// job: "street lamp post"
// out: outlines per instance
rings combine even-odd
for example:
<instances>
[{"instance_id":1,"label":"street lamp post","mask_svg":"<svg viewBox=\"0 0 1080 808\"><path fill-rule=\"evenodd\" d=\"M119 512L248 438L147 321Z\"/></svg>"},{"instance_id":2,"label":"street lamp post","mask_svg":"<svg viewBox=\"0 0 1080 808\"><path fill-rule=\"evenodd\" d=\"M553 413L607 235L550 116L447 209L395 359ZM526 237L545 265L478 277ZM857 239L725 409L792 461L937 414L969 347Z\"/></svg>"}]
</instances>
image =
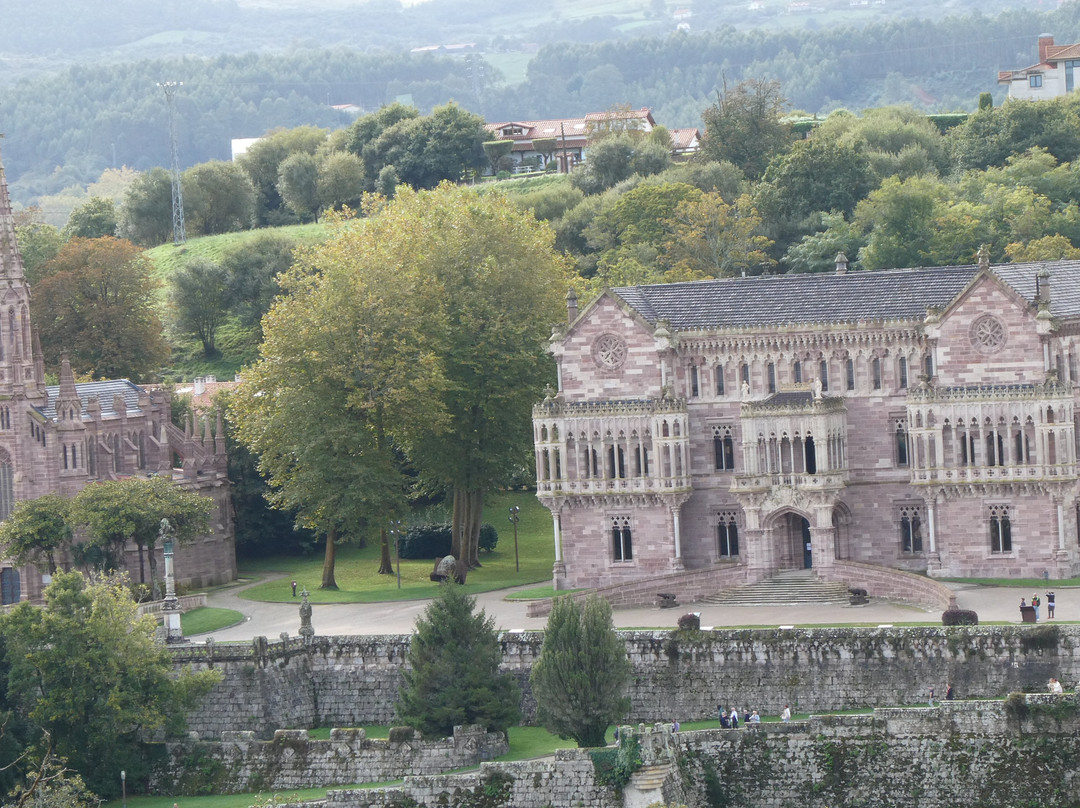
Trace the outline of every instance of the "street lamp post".
<instances>
[{"instance_id":1,"label":"street lamp post","mask_svg":"<svg viewBox=\"0 0 1080 808\"><path fill-rule=\"evenodd\" d=\"M520 571L518 545L518 527L520 506L511 506L509 509L509 521L513 524L515 553L515 568L518 573Z\"/></svg>"},{"instance_id":2,"label":"street lamp post","mask_svg":"<svg viewBox=\"0 0 1080 808\"><path fill-rule=\"evenodd\" d=\"M120 775L122 786L122 808L126 808L126 770L121 770Z\"/></svg>"},{"instance_id":3,"label":"street lamp post","mask_svg":"<svg viewBox=\"0 0 1080 808\"><path fill-rule=\"evenodd\" d=\"M391 520L388 532L393 537L395 549L397 585L397 589L401 590L400 550L400 539L402 528L402 522L399 520Z\"/></svg>"}]
</instances>

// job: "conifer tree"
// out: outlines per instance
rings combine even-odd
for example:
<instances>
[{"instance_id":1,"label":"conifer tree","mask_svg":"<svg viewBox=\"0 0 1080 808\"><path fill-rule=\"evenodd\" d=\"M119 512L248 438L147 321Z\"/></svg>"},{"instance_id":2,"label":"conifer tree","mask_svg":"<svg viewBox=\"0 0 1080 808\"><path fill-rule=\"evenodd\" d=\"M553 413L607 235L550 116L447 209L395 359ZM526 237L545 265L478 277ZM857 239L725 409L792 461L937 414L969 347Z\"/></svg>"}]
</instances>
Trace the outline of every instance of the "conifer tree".
<instances>
[{"instance_id":1,"label":"conifer tree","mask_svg":"<svg viewBox=\"0 0 1080 808\"><path fill-rule=\"evenodd\" d=\"M475 614L475 599L466 594L462 585L447 583L416 623L416 630L407 657L409 666L405 671L396 709L399 720L427 734L450 735L455 725L481 724L491 731L504 731L519 719L520 691L511 675L498 673L502 652L493 621L483 610Z\"/></svg>"},{"instance_id":2,"label":"conifer tree","mask_svg":"<svg viewBox=\"0 0 1080 808\"><path fill-rule=\"evenodd\" d=\"M624 693L631 671L624 644L614 630L610 606L604 598L591 594L582 607L574 598L564 596L556 599L549 618L541 651L530 678L541 724L561 737L574 739L581 747L603 746L608 726L623 716L629 708L629 700Z\"/></svg>"}]
</instances>

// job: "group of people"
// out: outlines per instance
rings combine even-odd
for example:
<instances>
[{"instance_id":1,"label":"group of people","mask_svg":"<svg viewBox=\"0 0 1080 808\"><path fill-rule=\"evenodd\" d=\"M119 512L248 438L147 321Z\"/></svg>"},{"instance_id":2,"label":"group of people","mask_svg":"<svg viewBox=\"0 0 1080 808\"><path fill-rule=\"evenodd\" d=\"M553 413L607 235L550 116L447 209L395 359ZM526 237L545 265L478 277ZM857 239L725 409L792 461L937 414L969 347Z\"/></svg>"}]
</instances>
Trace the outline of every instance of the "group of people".
<instances>
[{"instance_id":1,"label":"group of people","mask_svg":"<svg viewBox=\"0 0 1080 808\"><path fill-rule=\"evenodd\" d=\"M1054 619L1055 613L1055 603L1056 597L1054 591L1048 591L1045 596L1046 600L1047 614L1047 619ZM1030 605L1034 610L1035 621L1037 622L1040 618L1040 609L1042 602L1038 593L1033 593L1031 600ZM1025 599L1021 598L1020 606L1022 610L1029 605Z\"/></svg>"},{"instance_id":2,"label":"group of people","mask_svg":"<svg viewBox=\"0 0 1080 808\"><path fill-rule=\"evenodd\" d=\"M721 728L737 729L742 725L754 726L762 722L758 710L744 709L741 714L735 706L725 710L722 705L718 705L717 709ZM790 706L785 705L782 717L782 721L789 721L791 717Z\"/></svg>"}]
</instances>

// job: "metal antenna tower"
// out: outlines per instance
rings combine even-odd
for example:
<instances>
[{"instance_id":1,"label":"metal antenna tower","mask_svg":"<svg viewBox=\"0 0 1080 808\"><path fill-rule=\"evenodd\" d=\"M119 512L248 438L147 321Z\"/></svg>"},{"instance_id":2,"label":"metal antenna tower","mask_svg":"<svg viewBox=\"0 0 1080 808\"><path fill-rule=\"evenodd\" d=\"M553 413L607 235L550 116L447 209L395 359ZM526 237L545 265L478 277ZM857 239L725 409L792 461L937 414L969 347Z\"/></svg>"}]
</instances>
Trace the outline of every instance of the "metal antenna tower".
<instances>
[{"instance_id":1,"label":"metal antenna tower","mask_svg":"<svg viewBox=\"0 0 1080 808\"><path fill-rule=\"evenodd\" d=\"M180 245L186 241L183 207L182 185L179 165L174 108L174 95L176 88L182 86L182 82L159 82L157 86L163 89L166 97L168 109L171 156L173 232L174 244Z\"/></svg>"}]
</instances>

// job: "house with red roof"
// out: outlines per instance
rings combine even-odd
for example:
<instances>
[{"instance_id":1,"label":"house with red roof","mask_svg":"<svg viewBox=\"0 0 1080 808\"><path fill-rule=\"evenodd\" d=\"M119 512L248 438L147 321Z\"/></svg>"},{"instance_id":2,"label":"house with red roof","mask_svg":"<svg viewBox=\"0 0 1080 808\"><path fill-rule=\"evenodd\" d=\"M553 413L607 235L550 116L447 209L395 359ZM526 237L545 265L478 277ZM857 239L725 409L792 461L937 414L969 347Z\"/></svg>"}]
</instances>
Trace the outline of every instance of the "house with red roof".
<instances>
[{"instance_id":1,"label":"house with red roof","mask_svg":"<svg viewBox=\"0 0 1080 808\"><path fill-rule=\"evenodd\" d=\"M1053 35L1043 34L1038 37L1038 63L1022 69L1002 71L998 72L998 84L1008 85L1010 98L1033 100L1052 98L1064 95L1074 90L1076 68L1080 66L1080 44L1055 45Z\"/></svg>"}]
</instances>

